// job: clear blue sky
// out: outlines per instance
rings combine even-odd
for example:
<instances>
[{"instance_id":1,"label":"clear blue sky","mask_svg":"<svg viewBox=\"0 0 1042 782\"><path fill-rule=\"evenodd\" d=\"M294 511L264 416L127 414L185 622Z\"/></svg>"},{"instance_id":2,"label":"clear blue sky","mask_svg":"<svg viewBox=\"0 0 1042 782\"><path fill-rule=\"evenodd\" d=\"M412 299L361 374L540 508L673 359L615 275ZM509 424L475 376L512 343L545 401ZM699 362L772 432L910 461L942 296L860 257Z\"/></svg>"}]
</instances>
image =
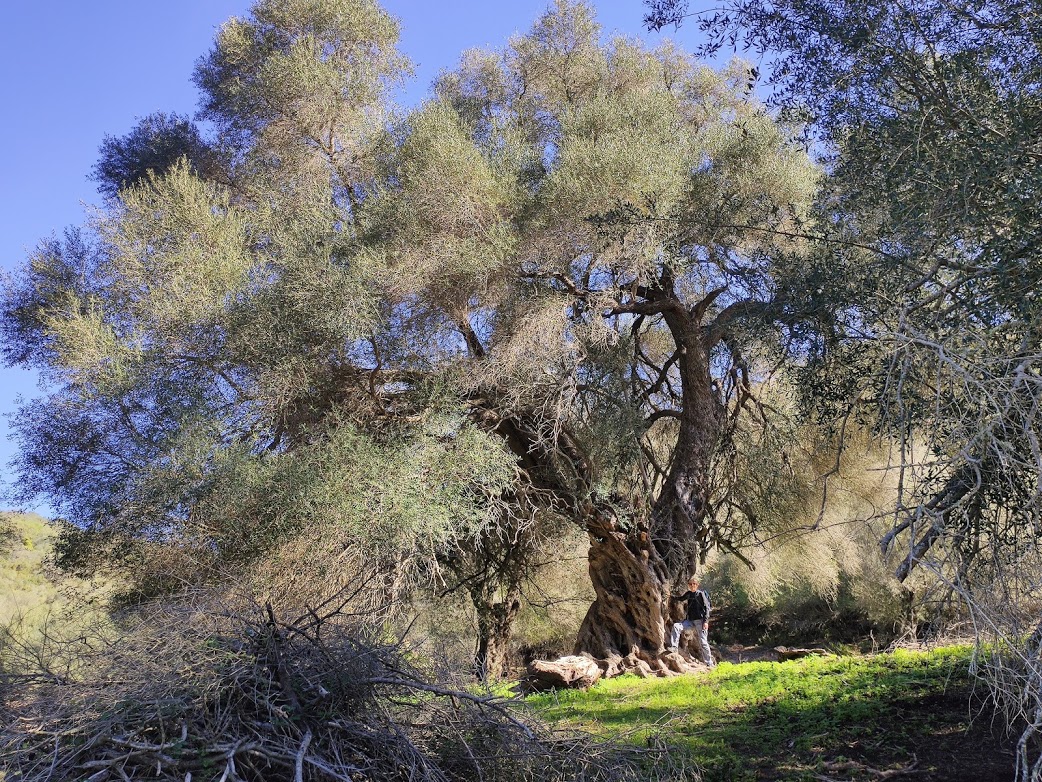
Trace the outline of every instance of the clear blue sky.
<instances>
[{"instance_id":1,"label":"clear blue sky","mask_svg":"<svg viewBox=\"0 0 1042 782\"><path fill-rule=\"evenodd\" d=\"M0 105L6 109L0 127L0 269L9 270L22 264L28 251L41 239L84 220L84 205L98 202L93 184L87 179L103 136L125 134L138 118L158 110L193 114L197 97L190 78L195 60L209 49L218 26L231 16L245 14L249 0L59 0L45 3L11 2L5 7L0 52ZM417 77L398 99L407 105L421 100L439 70L454 65L463 49L477 47L500 48L513 33L526 31L550 0L479 1L384 0L383 5L402 22L402 49L417 65ZM40 394L36 378L27 372L0 367L0 476L8 478L7 464L16 450L8 435L7 417L19 397ZM640 0L592 0L605 30L657 40L660 36L642 31L644 8ZM693 25L674 35L685 48L694 48L698 34Z\"/></svg>"}]
</instances>

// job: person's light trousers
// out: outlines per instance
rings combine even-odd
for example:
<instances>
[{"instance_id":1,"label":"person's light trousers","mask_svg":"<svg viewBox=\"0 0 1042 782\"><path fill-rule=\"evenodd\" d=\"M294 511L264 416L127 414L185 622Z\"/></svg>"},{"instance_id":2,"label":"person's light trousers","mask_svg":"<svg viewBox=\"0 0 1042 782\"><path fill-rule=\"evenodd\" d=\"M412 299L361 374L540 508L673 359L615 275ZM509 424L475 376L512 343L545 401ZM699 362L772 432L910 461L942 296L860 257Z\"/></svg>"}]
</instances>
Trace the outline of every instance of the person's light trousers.
<instances>
[{"instance_id":1,"label":"person's light trousers","mask_svg":"<svg viewBox=\"0 0 1042 782\"><path fill-rule=\"evenodd\" d=\"M686 620L674 623L672 627L670 646L675 649L678 645L682 633L686 630L694 629L696 642L702 661L711 667L714 665L708 641L708 627L704 621Z\"/></svg>"}]
</instances>

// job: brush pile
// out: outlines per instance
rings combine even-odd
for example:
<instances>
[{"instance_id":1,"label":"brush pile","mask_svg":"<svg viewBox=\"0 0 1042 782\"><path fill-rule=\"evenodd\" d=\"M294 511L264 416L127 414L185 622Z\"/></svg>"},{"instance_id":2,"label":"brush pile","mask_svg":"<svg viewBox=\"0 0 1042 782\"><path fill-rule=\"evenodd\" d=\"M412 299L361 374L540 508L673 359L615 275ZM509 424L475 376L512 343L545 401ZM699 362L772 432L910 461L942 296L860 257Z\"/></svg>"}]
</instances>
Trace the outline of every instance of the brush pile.
<instances>
[{"instance_id":1,"label":"brush pile","mask_svg":"<svg viewBox=\"0 0 1042 782\"><path fill-rule=\"evenodd\" d=\"M104 641L86 636L38 646L34 659L27 644L0 645L0 765L11 782L166 780L173 782L291 780L397 780L450 782L454 780L599 780L610 781L694 778L674 757L656 747L626 748L585 737L551 731L526 714L521 706L463 688L433 684L432 672L421 670L400 643L381 641L368 620L351 613L347 598L330 601L297 616L283 616L271 605L194 604L152 609Z\"/></svg>"}]
</instances>

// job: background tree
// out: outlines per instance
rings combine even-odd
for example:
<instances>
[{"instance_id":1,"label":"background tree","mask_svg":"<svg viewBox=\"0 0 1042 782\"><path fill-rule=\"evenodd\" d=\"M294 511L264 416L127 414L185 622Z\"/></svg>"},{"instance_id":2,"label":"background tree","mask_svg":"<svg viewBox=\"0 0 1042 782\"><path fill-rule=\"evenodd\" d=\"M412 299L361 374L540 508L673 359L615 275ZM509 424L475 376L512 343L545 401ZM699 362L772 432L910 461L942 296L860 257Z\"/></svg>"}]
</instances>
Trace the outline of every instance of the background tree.
<instances>
[{"instance_id":1,"label":"background tree","mask_svg":"<svg viewBox=\"0 0 1042 782\"><path fill-rule=\"evenodd\" d=\"M883 403L885 425L903 444L902 463L923 467L907 485L898 522L886 545L905 532L907 556L897 569L901 579L940 540L958 560L972 559L984 536L997 541L1032 526L1030 505L1039 464L1033 411L1037 408L1037 290L1040 280L1038 186L1039 138L1042 17L1020 3L980 2L965 6L939 1L910 6L866 0L763 3L757 1L726 3L719 11L697 17L699 26L713 37L709 49L737 42L775 57L770 79L778 103L810 119L824 147L829 176L825 207L844 230L871 246L872 254L844 261L868 276L878 294L857 300L860 333L850 331L861 360L840 346L829 366L830 381ZM688 14L686 2L649 2L648 23L655 27L681 22ZM909 436L913 431L930 443L917 457Z\"/></svg>"},{"instance_id":2,"label":"background tree","mask_svg":"<svg viewBox=\"0 0 1042 782\"><path fill-rule=\"evenodd\" d=\"M605 45L588 6L561 1L501 54L471 53L440 80L432 100L403 118L391 113L386 91L409 70L395 46L398 25L369 0L260 0L247 18L229 21L196 72L205 118L213 122L226 164L220 181L200 178L185 161L137 180L81 234L44 245L6 291L3 324L8 359L41 367L55 391L18 414L25 494L44 493L85 532L66 546L67 555L137 557L159 545L189 553L199 575L262 555L303 526L315 524L387 561L389 573L420 572L456 541L502 540L502 503L571 520L590 536L590 571L597 596L576 641L613 671L682 664L661 659L673 583L687 578L714 544L737 550L763 516L763 495L747 479L752 463L766 484L796 480L784 459L750 459L780 449L780 418L757 394L772 368L803 347L828 313L808 306L805 291L816 273L791 239L807 221L817 173L792 133L748 94L745 65L717 74L670 46L652 52L622 38Z\"/></svg>"},{"instance_id":3,"label":"background tree","mask_svg":"<svg viewBox=\"0 0 1042 782\"><path fill-rule=\"evenodd\" d=\"M436 555L437 563L447 572L438 591L441 597L461 592L467 595L474 609L476 621L475 668L482 679L496 680L508 673L514 627L525 605L539 604L544 598L536 583L542 580L547 567L559 562L562 557L561 547L571 527L567 519L556 516L547 517L546 509L517 494L517 485L523 485L521 480L515 480L506 497L490 498L498 507L496 520L464 539L450 541Z\"/></svg>"},{"instance_id":4,"label":"background tree","mask_svg":"<svg viewBox=\"0 0 1042 782\"><path fill-rule=\"evenodd\" d=\"M481 361L475 416L504 436L522 467L591 537L591 573L597 595L576 646L618 666L659 664L671 582L690 572L712 544L737 546L752 517L733 479L742 407L751 403L752 385L743 354L778 342L764 324L799 320L798 314L772 298L772 275L782 271L765 263L764 225L793 219L814 180L812 168L767 115L743 94L745 70L740 67L721 78L670 49L647 53L621 40L603 48L587 8L561 4L503 56L473 53L438 85L442 103L427 108L425 122L438 121L437 138L452 138L461 126L496 171L517 170L511 181L525 186L511 227L520 238L514 286L501 292L482 287L461 292L456 321L471 356ZM460 228L482 229L474 221L408 236L401 225L386 230L399 247L443 247L462 255L473 251L459 237ZM400 197L412 202L393 213L422 214L426 183L444 181L443 169L410 168L394 179ZM484 259L499 264L493 244ZM461 215L475 215L473 196ZM483 229L498 241L499 227Z\"/></svg>"}]
</instances>

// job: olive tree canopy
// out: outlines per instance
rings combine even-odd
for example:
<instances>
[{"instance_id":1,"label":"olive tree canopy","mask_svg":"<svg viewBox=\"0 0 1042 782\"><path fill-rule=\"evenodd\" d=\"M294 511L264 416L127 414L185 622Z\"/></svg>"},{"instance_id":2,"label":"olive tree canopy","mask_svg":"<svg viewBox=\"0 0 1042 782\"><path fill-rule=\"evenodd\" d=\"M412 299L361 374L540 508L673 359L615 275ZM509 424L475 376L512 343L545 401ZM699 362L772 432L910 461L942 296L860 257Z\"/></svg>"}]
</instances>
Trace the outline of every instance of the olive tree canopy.
<instances>
[{"instance_id":1,"label":"olive tree canopy","mask_svg":"<svg viewBox=\"0 0 1042 782\"><path fill-rule=\"evenodd\" d=\"M685 581L712 546L736 549L803 489L784 453L793 443L763 392L773 368L819 350L833 316L813 298L830 269L801 251L818 176L792 126L780 122L748 93L749 67L737 62L719 74L668 43L654 50L620 37L606 43L588 5L561 0L501 52L468 52L421 107L404 114L393 109L387 95L410 67L395 48L398 24L370 0L259 0L247 18L229 21L196 72L204 118L214 123L219 177L184 162L137 179L80 231L43 245L7 287L2 323L6 358L43 369L52 394L23 408L16 421L22 444L21 485L26 494L45 493L84 533L68 551L135 555L145 543L178 547L222 562L247 559L307 524L321 524L337 540L361 541L397 562L414 561L499 522L503 506L532 507L580 526L590 536L590 571L596 595L576 647L608 661L609 670L668 665L661 658L673 584Z\"/></svg>"},{"instance_id":2,"label":"olive tree canopy","mask_svg":"<svg viewBox=\"0 0 1042 782\"><path fill-rule=\"evenodd\" d=\"M838 278L862 276L860 287L830 288L824 294L855 314L859 327L819 367L816 389L840 414L857 400L878 403L882 427L901 443L900 461L908 470L895 527L883 545L904 542L896 573L903 580L917 563L928 558L955 578L966 579L982 561L980 554L1038 535L1039 476L1042 471L1037 423L1042 355L1039 351L1042 213L1039 208L1042 110L1042 13L1028 4L998 0L929 0L912 4L863 0L728 0L707 14L692 12L684 0L646 0L648 24L658 28L692 19L708 36L710 51L732 44L768 55L774 103L804 118L821 145L828 174L822 202L838 227L862 246L852 253L827 245Z\"/></svg>"}]
</instances>

